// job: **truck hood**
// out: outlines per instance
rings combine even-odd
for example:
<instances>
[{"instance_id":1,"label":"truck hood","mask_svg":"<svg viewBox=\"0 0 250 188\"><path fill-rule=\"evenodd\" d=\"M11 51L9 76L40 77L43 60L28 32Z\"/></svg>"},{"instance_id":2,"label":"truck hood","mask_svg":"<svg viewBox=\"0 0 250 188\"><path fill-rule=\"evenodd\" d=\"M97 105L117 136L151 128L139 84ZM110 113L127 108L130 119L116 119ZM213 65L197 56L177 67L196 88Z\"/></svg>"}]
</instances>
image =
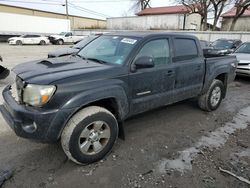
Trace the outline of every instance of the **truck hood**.
<instances>
[{"instance_id":1,"label":"truck hood","mask_svg":"<svg viewBox=\"0 0 250 188\"><path fill-rule=\"evenodd\" d=\"M65 37L62 35L50 35L50 37L59 38Z\"/></svg>"},{"instance_id":2,"label":"truck hood","mask_svg":"<svg viewBox=\"0 0 250 188\"><path fill-rule=\"evenodd\" d=\"M238 61L241 62L249 62L250 64L250 54L242 53L236 53L232 54L235 55Z\"/></svg>"},{"instance_id":3,"label":"truck hood","mask_svg":"<svg viewBox=\"0 0 250 188\"><path fill-rule=\"evenodd\" d=\"M60 49L50 52L48 55L52 57L57 57L65 55L69 55L73 53L75 53L79 51L79 49L73 48L63 48L61 49Z\"/></svg>"},{"instance_id":4,"label":"truck hood","mask_svg":"<svg viewBox=\"0 0 250 188\"><path fill-rule=\"evenodd\" d=\"M13 72L24 81L29 83L46 85L57 81L63 79L80 75L86 75L85 80L86 79L90 80L91 78L87 74L92 72L96 72L96 74L91 75L102 75L97 73L97 72L103 71L106 69L111 69L115 67L113 66L98 63L91 61L86 61L79 57L75 56L67 56L65 57L47 59L36 61L21 64L14 67Z\"/></svg>"}]
</instances>

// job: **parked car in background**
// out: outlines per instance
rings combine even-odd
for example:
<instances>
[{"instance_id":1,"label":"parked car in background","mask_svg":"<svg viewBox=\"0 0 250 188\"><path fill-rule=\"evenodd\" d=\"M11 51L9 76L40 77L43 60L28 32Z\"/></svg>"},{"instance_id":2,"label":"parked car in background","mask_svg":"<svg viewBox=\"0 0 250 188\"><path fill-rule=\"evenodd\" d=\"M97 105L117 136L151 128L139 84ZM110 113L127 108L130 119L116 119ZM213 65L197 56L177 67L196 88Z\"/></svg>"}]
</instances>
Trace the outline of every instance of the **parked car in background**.
<instances>
[{"instance_id":1,"label":"parked car in background","mask_svg":"<svg viewBox=\"0 0 250 188\"><path fill-rule=\"evenodd\" d=\"M205 40L200 40L200 44L202 49L205 49L210 48L210 42Z\"/></svg>"},{"instance_id":2,"label":"parked car in background","mask_svg":"<svg viewBox=\"0 0 250 188\"><path fill-rule=\"evenodd\" d=\"M9 75L10 71L6 68L0 65L0 80L3 79L4 79ZM3 60L1 56L0 57L0 62L4 61Z\"/></svg>"},{"instance_id":3,"label":"parked car in background","mask_svg":"<svg viewBox=\"0 0 250 188\"><path fill-rule=\"evenodd\" d=\"M213 48L208 52L212 54L224 55L229 54L234 52L236 48L237 48L241 45L242 41L240 40L224 39L219 39L215 41L209 45Z\"/></svg>"},{"instance_id":4,"label":"parked car in background","mask_svg":"<svg viewBox=\"0 0 250 188\"><path fill-rule=\"evenodd\" d=\"M73 44L78 42L84 38L88 36L77 36L72 34L74 33L70 32L61 32L61 33L57 35L53 35L49 36L49 39L52 44L55 44L62 45L66 43L71 43Z\"/></svg>"},{"instance_id":5,"label":"parked car in background","mask_svg":"<svg viewBox=\"0 0 250 188\"><path fill-rule=\"evenodd\" d=\"M60 140L63 149L68 158L79 164L88 164L100 160L110 152L118 136L124 136L123 127L124 120L134 115L156 108L190 98L197 97L200 108L206 111L216 110L226 96L228 84L234 80L237 61L235 56L205 58L197 38L193 36L170 33L150 32L123 32L119 33L105 34L96 39L80 50L76 56L68 56L35 61L17 65L13 70L16 75L16 81L12 86L8 85L3 91L4 104L0 108L2 115L18 136L42 141L53 142Z\"/></svg>"},{"instance_id":6,"label":"parked car in background","mask_svg":"<svg viewBox=\"0 0 250 188\"><path fill-rule=\"evenodd\" d=\"M201 49L203 50L203 54L205 55L210 53L210 50L213 48L210 46L210 42L209 42L205 40L200 40Z\"/></svg>"},{"instance_id":7,"label":"parked car in background","mask_svg":"<svg viewBox=\"0 0 250 188\"><path fill-rule=\"evenodd\" d=\"M238 76L239 75L250 76L250 42L245 42L232 54L235 55L238 61L238 64L236 72Z\"/></svg>"},{"instance_id":8,"label":"parked car in background","mask_svg":"<svg viewBox=\"0 0 250 188\"><path fill-rule=\"evenodd\" d=\"M8 43L11 45L17 45L30 44L34 44L45 45L50 43L47 37L39 35L21 35L23 36L16 37L12 37L8 39Z\"/></svg>"},{"instance_id":9,"label":"parked car in background","mask_svg":"<svg viewBox=\"0 0 250 188\"><path fill-rule=\"evenodd\" d=\"M68 48L64 48L53 51L48 54L48 58L60 57L70 55L76 53L81 49L94 40L100 36L98 35L91 35L83 39L79 42L73 46Z\"/></svg>"}]
</instances>

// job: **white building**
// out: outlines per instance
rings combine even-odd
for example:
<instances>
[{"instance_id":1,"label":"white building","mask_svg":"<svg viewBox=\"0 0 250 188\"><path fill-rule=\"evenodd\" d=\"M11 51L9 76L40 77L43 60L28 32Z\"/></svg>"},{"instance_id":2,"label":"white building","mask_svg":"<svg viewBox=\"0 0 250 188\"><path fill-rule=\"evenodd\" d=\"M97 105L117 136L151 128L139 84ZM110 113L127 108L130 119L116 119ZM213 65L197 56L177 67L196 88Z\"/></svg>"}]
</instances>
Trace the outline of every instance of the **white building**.
<instances>
[{"instance_id":1,"label":"white building","mask_svg":"<svg viewBox=\"0 0 250 188\"><path fill-rule=\"evenodd\" d=\"M137 16L125 17L107 18L107 28L115 30L119 29L126 30L199 30L200 28L201 16L198 14L191 14L190 10L189 10L183 5L176 6L161 7L151 8L147 8L137 14Z\"/></svg>"}]
</instances>

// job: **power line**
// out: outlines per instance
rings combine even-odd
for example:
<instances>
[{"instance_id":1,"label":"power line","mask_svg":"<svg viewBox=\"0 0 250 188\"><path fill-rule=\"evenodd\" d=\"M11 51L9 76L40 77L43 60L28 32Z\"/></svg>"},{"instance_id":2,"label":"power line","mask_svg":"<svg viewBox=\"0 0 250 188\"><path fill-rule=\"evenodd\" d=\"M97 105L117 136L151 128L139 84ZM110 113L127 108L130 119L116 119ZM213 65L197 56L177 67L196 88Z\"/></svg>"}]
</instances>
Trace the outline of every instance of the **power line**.
<instances>
[{"instance_id":1,"label":"power line","mask_svg":"<svg viewBox=\"0 0 250 188\"><path fill-rule=\"evenodd\" d=\"M39 4L54 5L61 5L61 4L53 2L49 3L41 2L31 2L27 1L15 0L0 0L0 2L15 2L20 3L35 4Z\"/></svg>"},{"instance_id":2,"label":"power line","mask_svg":"<svg viewBox=\"0 0 250 188\"><path fill-rule=\"evenodd\" d=\"M94 0L92 1L88 0L86 1L72 1L70 2L77 3L108 3L106 2L110 3L108 2L113 3L130 2L133 2L133 0Z\"/></svg>"},{"instance_id":3,"label":"power line","mask_svg":"<svg viewBox=\"0 0 250 188\"><path fill-rule=\"evenodd\" d=\"M83 7L76 5L72 3L68 3L70 7L77 9L84 12L98 16L104 17L107 18L105 17L109 17L111 16L107 15L97 12L93 11L94 10L87 9Z\"/></svg>"},{"instance_id":4,"label":"power line","mask_svg":"<svg viewBox=\"0 0 250 188\"><path fill-rule=\"evenodd\" d=\"M36 4L53 5L62 5L66 6L65 3L60 2L56 1L51 2L49 3L48 1L44 2L36 2L34 1L32 2L20 0L0 0L0 2L14 2L19 3ZM110 16L100 13L93 11L89 9L84 8L80 6L68 2L68 6L71 6L69 7L74 8L83 12L91 14L97 16L103 17L107 18L105 17L110 17ZM44 1L46 0L42 0Z\"/></svg>"}]
</instances>

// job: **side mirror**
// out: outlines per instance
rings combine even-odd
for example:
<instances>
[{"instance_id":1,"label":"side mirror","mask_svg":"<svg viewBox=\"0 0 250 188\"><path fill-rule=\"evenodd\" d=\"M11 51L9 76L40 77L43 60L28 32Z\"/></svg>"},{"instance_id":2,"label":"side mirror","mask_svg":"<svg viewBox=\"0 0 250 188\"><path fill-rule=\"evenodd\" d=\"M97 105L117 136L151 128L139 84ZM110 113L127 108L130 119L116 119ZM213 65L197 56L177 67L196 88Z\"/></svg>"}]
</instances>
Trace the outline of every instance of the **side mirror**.
<instances>
[{"instance_id":1,"label":"side mirror","mask_svg":"<svg viewBox=\"0 0 250 188\"><path fill-rule=\"evenodd\" d=\"M143 57L139 57L138 60L137 58L134 64L136 69L146 68L150 68L154 67L154 61L153 57L147 56L141 56Z\"/></svg>"}]
</instances>

